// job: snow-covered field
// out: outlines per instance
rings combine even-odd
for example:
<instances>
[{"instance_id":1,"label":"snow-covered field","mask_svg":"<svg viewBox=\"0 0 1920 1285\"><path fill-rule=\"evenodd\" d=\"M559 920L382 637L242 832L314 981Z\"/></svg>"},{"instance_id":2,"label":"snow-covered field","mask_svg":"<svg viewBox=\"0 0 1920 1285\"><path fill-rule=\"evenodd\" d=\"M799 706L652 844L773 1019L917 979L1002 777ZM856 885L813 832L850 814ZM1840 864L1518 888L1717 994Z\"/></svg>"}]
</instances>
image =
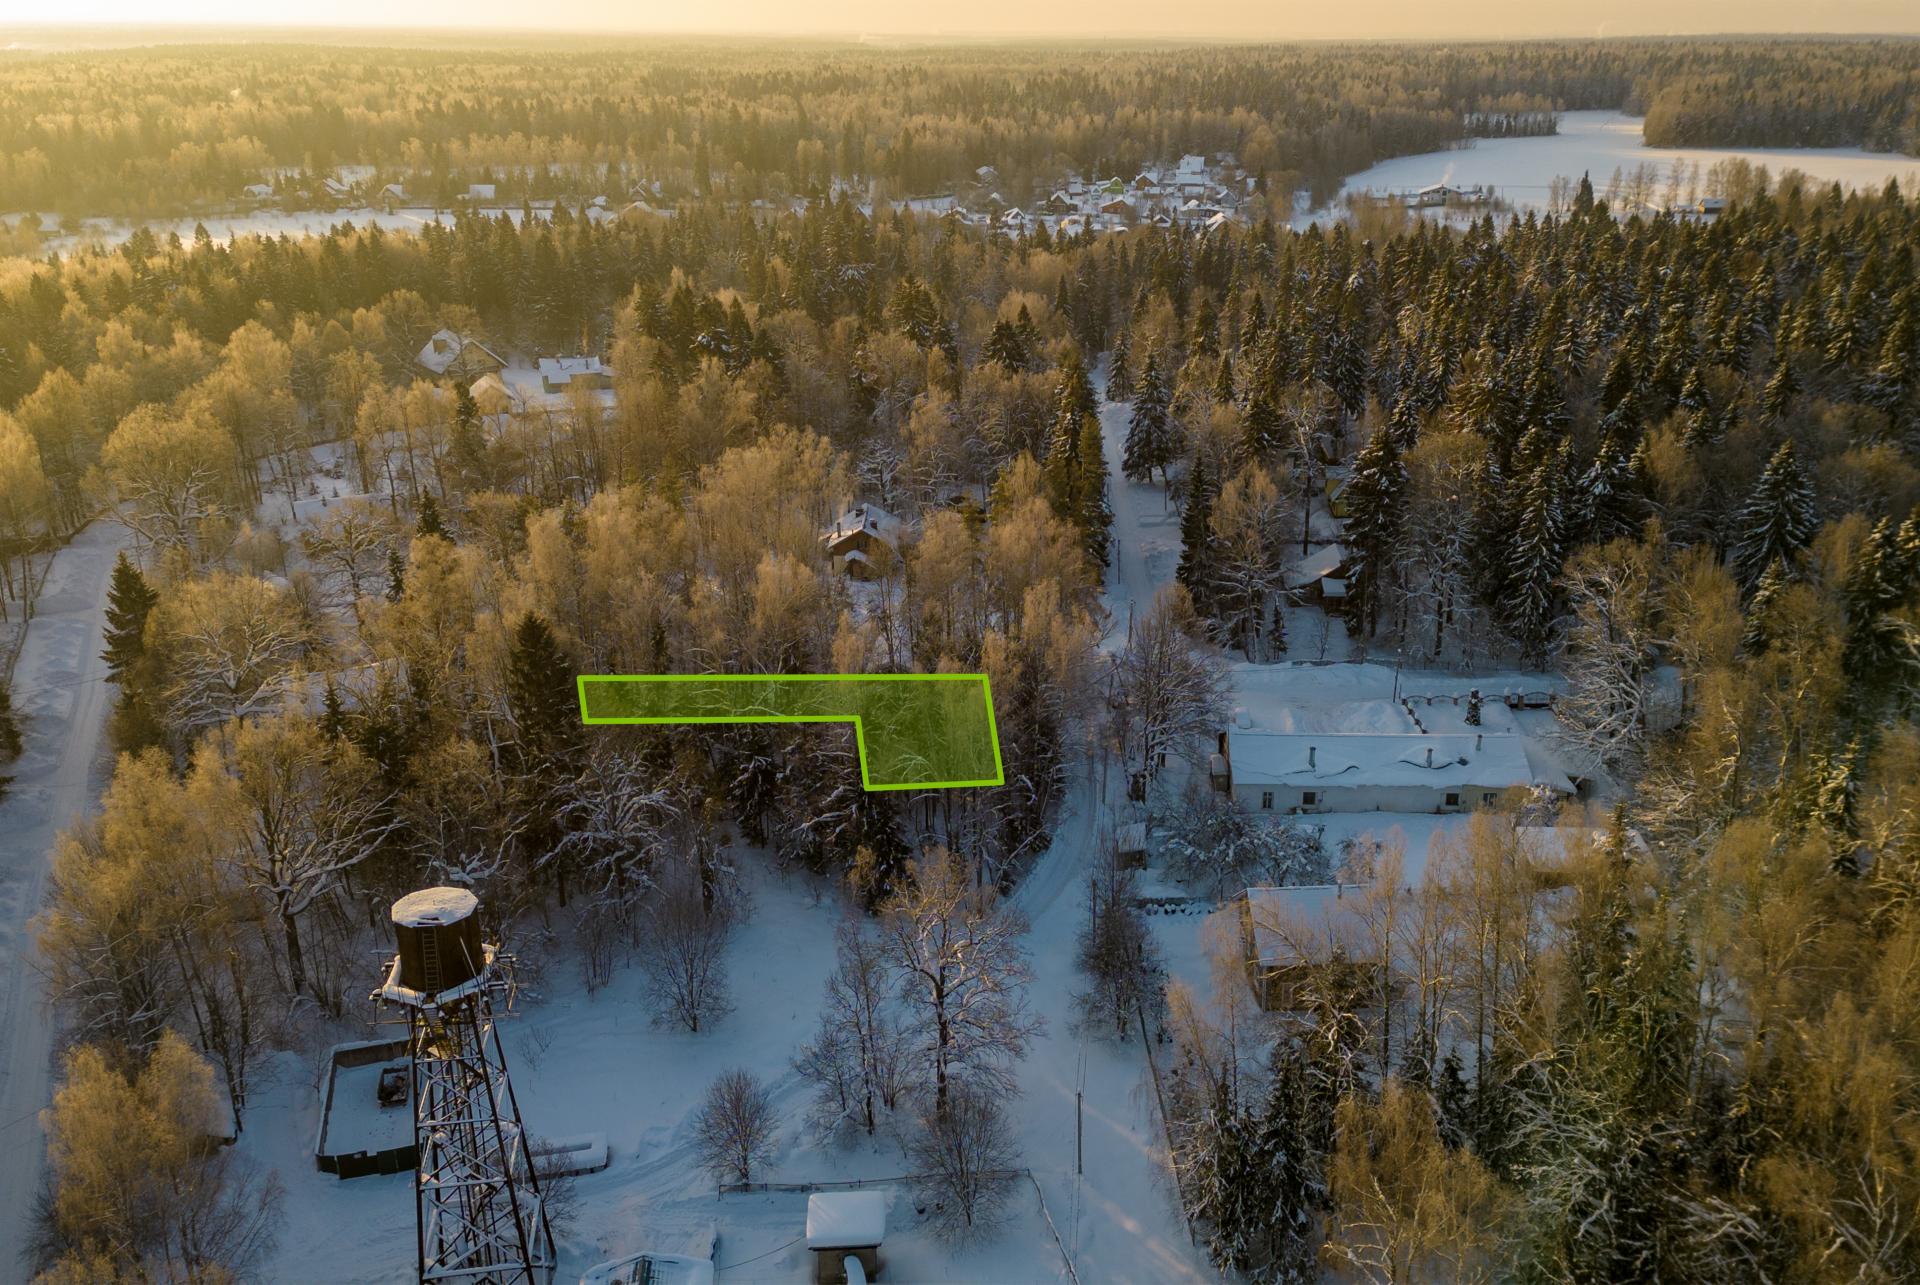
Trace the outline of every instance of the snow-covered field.
<instances>
[{"instance_id":1,"label":"snow-covered field","mask_svg":"<svg viewBox=\"0 0 1920 1285\"><path fill-rule=\"evenodd\" d=\"M728 1281L810 1280L811 1262L801 1242L806 1196L796 1193L719 1197L694 1158L690 1121L708 1082L727 1067L748 1066L770 1085L783 1121L778 1157L758 1179L779 1182L888 1178L911 1170L891 1139L844 1148L817 1145L801 1127L809 1088L788 1066L793 1053L815 1031L824 981L833 967L837 896L809 879L774 874L756 854L742 857L754 905L728 959L735 1011L698 1036L652 1025L637 968L626 967L597 995L586 994L564 943L550 952L553 964L528 984L519 1012L502 1028L515 1088L528 1128L541 1136L602 1132L612 1147L610 1168L574 1180L575 1221L559 1238L561 1281L573 1280L596 1262L650 1248L670 1252L699 1248L717 1228L721 1276ZM1163 1181L1152 1089L1141 1048L1085 1039L1071 1021L1074 939L1082 915L1082 873L1094 858L1091 789L1082 782L1055 844L1013 898L1032 925L1033 1005L1048 1027L1019 1069L1021 1095L1011 1104L1023 1160L1034 1179L1016 1184L1008 1225L980 1244L955 1248L923 1228L909 1188L892 1186L886 1278L907 1281L1050 1281L1067 1279L1067 1253L1083 1281L1165 1282L1210 1279ZM338 1180L315 1169L311 1153L319 1113L317 1062L281 1057L278 1082L252 1106L239 1146L282 1176L288 1223L264 1276L277 1281L380 1281L406 1276L414 1255L412 1195L407 1174ZM1156 918L1171 960L1198 961L1198 917ZM1075 1178L1075 1094L1083 1095L1084 1177Z\"/></svg>"},{"instance_id":2,"label":"snow-covered field","mask_svg":"<svg viewBox=\"0 0 1920 1285\"><path fill-rule=\"evenodd\" d=\"M1610 111L1575 111L1562 115L1558 134L1546 137L1477 140L1465 148L1393 158L1347 178L1339 195L1400 193L1442 182L1461 187L1492 186L1498 196L1519 210L1546 208L1552 179L1589 174L1596 190L1604 189L1617 168L1627 175L1643 164L1656 169L1663 187L1676 159L1690 168L1697 163L1702 177L1715 163L1736 158L1764 166L1774 175L1795 168L1823 182L1837 181L1847 188L1880 187L1889 177L1901 180L1903 187L1920 182L1920 158L1894 153L1875 153L1857 149L1657 148L1643 146L1641 119ZM1294 223L1302 228L1317 218L1324 224L1334 207L1302 213Z\"/></svg>"}]
</instances>

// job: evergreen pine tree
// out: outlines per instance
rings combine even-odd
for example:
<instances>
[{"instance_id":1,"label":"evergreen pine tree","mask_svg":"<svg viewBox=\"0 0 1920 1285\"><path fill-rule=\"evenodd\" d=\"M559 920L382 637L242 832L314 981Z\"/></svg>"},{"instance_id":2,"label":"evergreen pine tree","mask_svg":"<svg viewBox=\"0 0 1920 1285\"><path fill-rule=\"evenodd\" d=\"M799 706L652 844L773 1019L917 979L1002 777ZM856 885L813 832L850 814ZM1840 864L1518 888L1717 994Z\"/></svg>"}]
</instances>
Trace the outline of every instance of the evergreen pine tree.
<instances>
[{"instance_id":1,"label":"evergreen pine tree","mask_svg":"<svg viewBox=\"0 0 1920 1285\"><path fill-rule=\"evenodd\" d=\"M1795 556L1810 543L1817 526L1814 490L1799 465L1791 440L1779 446L1735 520L1733 564L1742 582L1751 585L1768 566L1777 560L1790 565Z\"/></svg>"},{"instance_id":2,"label":"evergreen pine tree","mask_svg":"<svg viewBox=\"0 0 1920 1285\"><path fill-rule=\"evenodd\" d=\"M1890 521L1883 518L1877 523L1848 571L1842 596L1847 618L1842 667L1855 690L1856 700L1862 711L1877 709L1885 699L1913 690L1920 675L1920 629L1894 613L1912 596L1913 586L1903 570L1897 532Z\"/></svg>"},{"instance_id":3,"label":"evergreen pine tree","mask_svg":"<svg viewBox=\"0 0 1920 1285\"><path fill-rule=\"evenodd\" d=\"M1106 396L1111 401L1129 401L1133 395L1132 376L1130 362L1130 341L1128 335L1123 333L1113 347L1108 369Z\"/></svg>"},{"instance_id":4,"label":"evergreen pine tree","mask_svg":"<svg viewBox=\"0 0 1920 1285\"><path fill-rule=\"evenodd\" d=\"M1110 555L1112 512L1107 493L1108 473L1099 421L1094 416L1083 417L1077 462L1079 475L1076 516L1088 556L1097 568L1106 568Z\"/></svg>"},{"instance_id":5,"label":"evergreen pine tree","mask_svg":"<svg viewBox=\"0 0 1920 1285\"><path fill-rule=\"evenodd\" d=\"M1349 590L1351 607L1357 611L1357 623L1363 638L1373 634L1398 555L1405 516L1403 506L1408 473L1393 435L1384 428L1378 430L1356 456L1344 498L1348 510L1347 537L1353 572Z\"/></svg>"},{"instance_id":6,"label":"evergreen pine tree","mask_svg":"<svg viewBox=\"0 0 1920 1285\"><path fill-rule=\"evenodd\" d=\"M1788 358L1783 354L1776 364L1775 369L1764 388L1762 396L1762 409L1765 416L1770 422L1778 422L1784 417L1799 389L1798 382Z\"/></svg>"},{"instance_id":7,"label":"evergreen pine tree","mask_svg":"<svg viewBox=\"0 0 1920 1285\"><path fill-rule=\"evenodd\" d=\"M1122 470L1129 479L1138 482L1150 481L1154 468L1160 468L1163 475L1172 458L1169 390L1160 369L1157 354L1150 353L1137 385L1132 414L1123 452Z\"/></svg>"},{"instance_id":8,"label":"evergreen pine tree","mask_svg":"<svg viewBox=\"0 0 1920 1285\"><path fill-rule=\"evenodd\" d=\"M1243 420L1242 455L1247 462L1264 462L1280 447L1282 435L1280 414L1265 394L1258 394L1248 407Z\"/></svg>"},{"instance_id":9,"label":"evergreen pine tree","mask_svg":"<svg viewBox=\"0 0 1920 1285\"><path fill-rule=\"evenodd\" d=\"M1219 405L1226 406L1234 404L1236 397L1234 371L1231 353L1222 353L1217 367L1212 393L1213 400Z\"/></svg>"},{"instance_id":10,"label":"evergreen pine tree","mask_svg":"<svg viewBox=\"0 0 1920 1285\"><path fill-rule=\"evenodd\" d=\"M110 679L125 688L131 671L144 654L144 629L149 615L159 597L125 553L121 551L116 560L107 595L105 646L101 657L108 665Z\"/></svg>"},{"instance_id":11,"label":"evergreen pine tree","mask_svg":"<svg viewBox=\"0 0 1920 1285\"><path fill-rule=\"evenodd\" d=\"M1510 555L1509 592L1506 604L1509 622L1524 657L1537 664L1543 663L1559 612L1558 583L1565 555L1565 511L1561 483L1564 461L1560 452L1548 453L1528 476L1515 516Z\"/></svg>"},{"instance_id":12,"label":"evergreen pine tree","mask_svg":"<svg viewBox=\"0 0 1920 1285\"><path fill-rule=\"evenodd\" d=\"M1784 562L1776 561L1768 566L1759 578L1747 607L1740 648L1748 657L1759 657L1772 645L1772 615L1780 595L1790 579Z\"/></svg>"},{"instance_id":13,"label":"evergreen pine tree","mask_svg":"<svg viewBox=\"0 0 1920 1285\"><path fill-rule=\"evenodd\" d=\"M439 508L437 500L431 492L426 492L421 495L417 514L415 531L418 536L434 536L447 539L447 532Z\"/></svg>"},{"instance_id":14,"label":"evergreen pine tree","mask_svg":"<svg viewBox=\"0 0 1920 1285\"><path fill-rule=\"evenodd\" d=\"M507 705L523 752L532 760L543 763L563 758L580 742L580 722L574 669L557 644L547 620L535 612L526 612L517 625L507 658L506 681Z\"/></svg>"},{"instance_id":15,"label":"evergreen pine tree","mask_svg":"<svg viewBox=\"0 0 1920 1285\"><path fill-rule=\"evenodd\" d=\"M387 584L384 597L390 602L398 602L404 597L406 571L405 562L398 548L389 548L387 556Z\"/></svg>"},{"instance_id":16,"label":"evergreen pine tree","mask_svg":"<svg viewBox=\"0 0 1920 1285\"><path fill-rule=\"evenodd\" d=\"M1193 464L1185 479L1185 499L1181 520L1182 555L1176 573L1177 582L1187 589L1197 611L1203 616L1211 615L1211 588L1214 572L1210 541L1213 501L1217 486L1208 469L1204 452L1196 452Z\"/></svg>"}]
</instances>

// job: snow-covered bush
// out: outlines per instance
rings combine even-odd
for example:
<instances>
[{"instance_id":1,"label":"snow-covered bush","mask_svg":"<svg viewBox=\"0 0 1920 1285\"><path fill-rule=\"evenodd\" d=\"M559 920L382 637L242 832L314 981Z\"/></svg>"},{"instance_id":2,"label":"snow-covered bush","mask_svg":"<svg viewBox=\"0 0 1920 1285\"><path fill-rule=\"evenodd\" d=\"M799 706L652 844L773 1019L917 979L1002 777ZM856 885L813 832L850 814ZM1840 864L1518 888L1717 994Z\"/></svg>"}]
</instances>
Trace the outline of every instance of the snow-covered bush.
<instances>
[{"instance_id":1,"label":"snow-covered bush","mask_svg":"<svg viewBox=\"0 0 1920 1285\"><path fill-rule=\"evenodd\" d=\"M1160 852L1172 873L1198 891L1215 896L1252 885L1297 885L1324 882L1328 877L1327 858L1319 827L1247 812L1230 797L1200 786L1189 792L1182 805L1165 820Z\"/></svg>"}]
</instances>

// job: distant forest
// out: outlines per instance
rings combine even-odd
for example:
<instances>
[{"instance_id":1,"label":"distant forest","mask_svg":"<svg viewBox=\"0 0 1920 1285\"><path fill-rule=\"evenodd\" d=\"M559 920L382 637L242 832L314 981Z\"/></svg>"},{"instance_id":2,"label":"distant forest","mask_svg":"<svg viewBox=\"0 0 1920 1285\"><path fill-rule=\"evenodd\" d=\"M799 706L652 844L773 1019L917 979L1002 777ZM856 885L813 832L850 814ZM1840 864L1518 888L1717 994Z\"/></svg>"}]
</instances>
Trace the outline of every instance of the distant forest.
<instances>
[{"instance_id":1,"label":"distant forest","mask_svg":"<svg viewBox=\"0 0 1920 1285\"><path fill-rule=\"evenodd\" d=\"M1476 135L1534 131L1552 111L1615 108L1647 114L1647 141L1657 145L1858 146L1920 153L1920 41L1691 40L1420 46L1343 45L1185 48L1012 46L883 50L823 45L604 43L591 49L375 49L245 45L11 55L0 67L0 209L148 217L226 204L272 169L325 173L340 165L368 165L439 204L473 181L501 180L503 198L581 193L580 175L660 182L668 193L755 196L818 193L835 181L878 182L893 196L936 191L993 164L1012 193L1067 169L1118 174L1185 151L1231 151L1274 192L1330 196L1342 177L1388 157L1444 148Z\"/></svg>"}]
</instances>

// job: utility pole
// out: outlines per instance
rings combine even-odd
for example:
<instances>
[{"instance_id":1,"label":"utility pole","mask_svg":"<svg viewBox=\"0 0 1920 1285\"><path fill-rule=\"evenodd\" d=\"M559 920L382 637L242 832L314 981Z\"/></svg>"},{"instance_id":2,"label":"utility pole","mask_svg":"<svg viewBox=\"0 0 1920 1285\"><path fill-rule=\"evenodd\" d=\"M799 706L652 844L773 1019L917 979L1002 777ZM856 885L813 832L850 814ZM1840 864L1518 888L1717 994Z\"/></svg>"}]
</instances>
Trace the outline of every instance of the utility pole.
<instances>
[{"instance_id":1,"label":"utility pole","mask_svg":"<svg viewBox=\"0 0 1920 1285\"><path fill-rule=\"evenodd\" d=\"M1082 1116L1083 1090L1076 1090L1076 1176L1083 1175L1083 1123Z\"/></svg>"}]
</instances>

